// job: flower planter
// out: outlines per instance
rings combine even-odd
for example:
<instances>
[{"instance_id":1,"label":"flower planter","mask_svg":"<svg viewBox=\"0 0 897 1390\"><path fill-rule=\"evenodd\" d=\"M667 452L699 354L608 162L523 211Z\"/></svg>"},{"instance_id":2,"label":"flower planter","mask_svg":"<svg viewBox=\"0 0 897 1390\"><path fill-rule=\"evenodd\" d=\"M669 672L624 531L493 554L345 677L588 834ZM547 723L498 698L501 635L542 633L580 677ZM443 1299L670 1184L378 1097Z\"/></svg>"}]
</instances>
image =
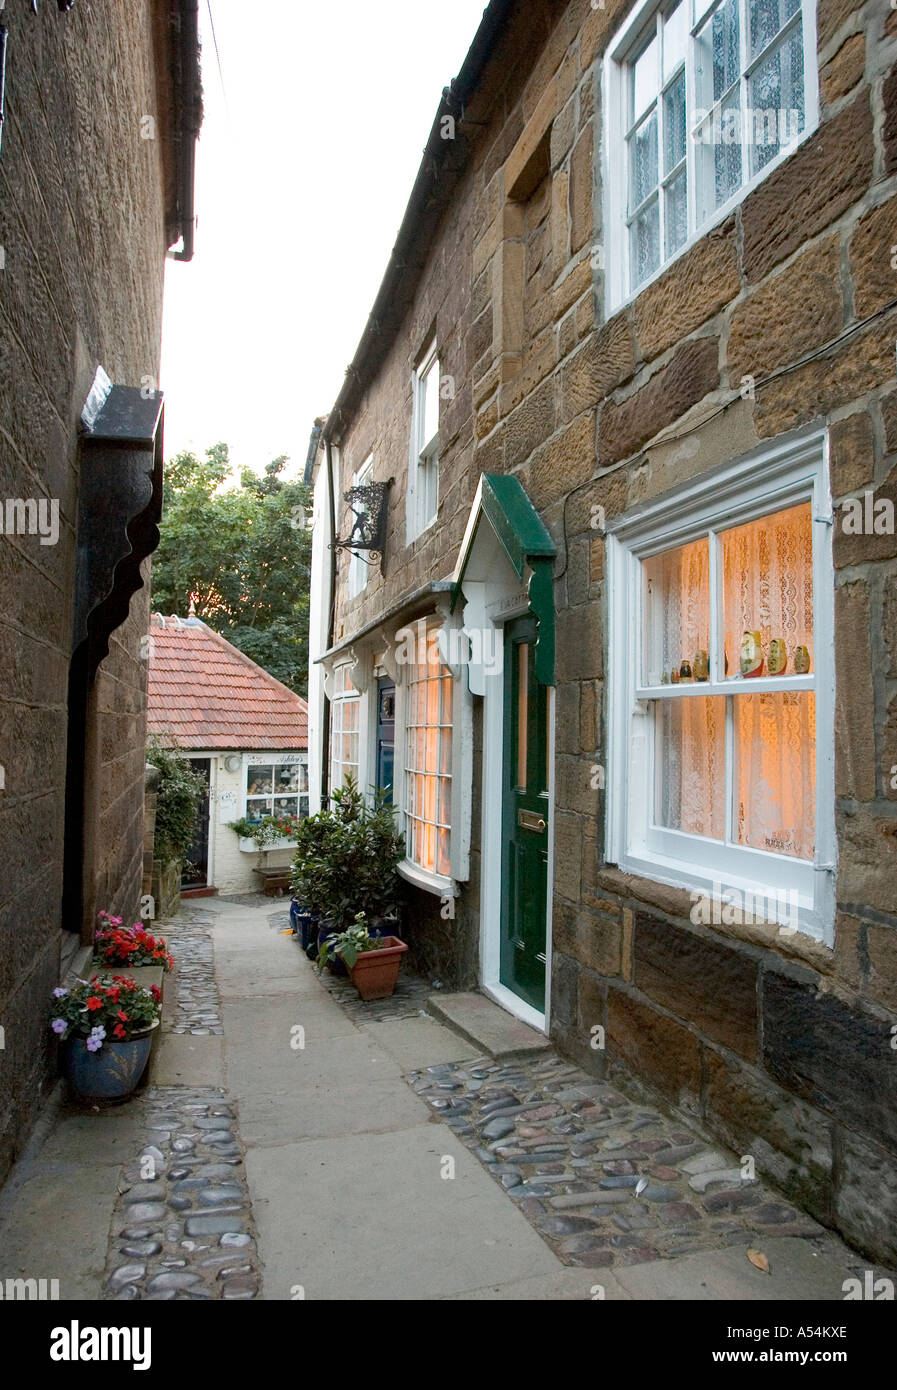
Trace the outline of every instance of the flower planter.
<instances>
[{"instance_id":1,"label":"flower planter","mask_svg":"<svg viewBox=\"0 0 897 1390\"><path fill-rule=\"evenodd\" d=\"M382 944L377 950L365 951L358 955L356 962L349 972L356 989L363 1000L374 1000L388 997L393 994L398 976L402 954L408 950L408 945L395 936L383 936Z\"/></svg>"},{"instance_id":2,"label":"flower planter","mask_svg":"<svg viewBox=\"0 0 897 1390\"><path fill-rule=\"evenodd\" d=\"M91 1101L103 1100L107 1101L124 1100L133 1093L146 1066L158 1020L147 1030L125 1041L107 1040L97 1052L87 1050L87 1039L73 1036L62 1046L62 1070L72 1089L80 1099Z\"/></svg>"},{"instance_id":3,"label":"flower planter","mask_svg":"<svg viewBox=\"0 0 897 1390\"><path fill-rule=\"evenodd\" d=\"M290 918L294 935L299 937L302 950L307 951L311 942L317 940L317 929L318 917L314 914L305 911L304 907L293 897L290 908Z\"/></svg>"}]
</instances>

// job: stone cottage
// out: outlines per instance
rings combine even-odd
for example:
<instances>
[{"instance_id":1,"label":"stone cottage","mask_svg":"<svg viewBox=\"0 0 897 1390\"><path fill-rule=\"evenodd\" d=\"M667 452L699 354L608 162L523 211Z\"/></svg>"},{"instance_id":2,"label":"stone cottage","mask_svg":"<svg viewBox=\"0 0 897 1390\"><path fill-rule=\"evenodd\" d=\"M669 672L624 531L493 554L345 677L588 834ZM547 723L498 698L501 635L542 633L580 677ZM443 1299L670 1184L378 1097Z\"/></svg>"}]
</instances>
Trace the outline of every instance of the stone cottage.
<instances>
[{"instance_id":1,"label":"stone cottage","mask_svg":"<svg viewBox=\"0 0 897 1390\"><path fill-rule=\"evenodd\" d=\"M620 1067L870 1254L897 1259L897 620L894 515L897 450L897 16L885 0L853 7L838 0L492 0L459 76L444 92L383 284L316 453L310 704L312 804L349 773L390 788L406 834L407 932L418 966L457 988L480 988L598 1073Z\"/></svg>"},{"instance_id":2,"label":"stone cottage","mask_svg":"<svg viewBox=\"0 0 897 1390\"><path fill-rule=\"evenodd\" d=\"M230 827L237 820L259 823L265 816L300 817L308 815L307 708L304 700L193 615L184 619L153 614L150 631L147 731L161 742L177 747L206 785L189 860L183 871L182 890L187 895L232 894L259 890L258 865L274 869L287 867L294 851L288 838L275 841L260 854L252 838L238 836Z\"/></svg>"},{"instance_id":3,"label":"stone cottage","mask_svg":"<svg viewBox=\"0 0 897 1390\"><path fill-rule=\"evenodd\" d=\"M164 260L169 247L183 260L193 256L193 153L201 116L196 0L111 0L105 5L10 2L0 10L0 43L5 57L0 156L0 643L0 863L0 1182L23 1145L53 1074L46 1011L49 992L91 939L98 909L137 917L142 872L148 595L144 562L157 543L162 481L162 395L158 387Z\"/></svg>"}]
</instances>

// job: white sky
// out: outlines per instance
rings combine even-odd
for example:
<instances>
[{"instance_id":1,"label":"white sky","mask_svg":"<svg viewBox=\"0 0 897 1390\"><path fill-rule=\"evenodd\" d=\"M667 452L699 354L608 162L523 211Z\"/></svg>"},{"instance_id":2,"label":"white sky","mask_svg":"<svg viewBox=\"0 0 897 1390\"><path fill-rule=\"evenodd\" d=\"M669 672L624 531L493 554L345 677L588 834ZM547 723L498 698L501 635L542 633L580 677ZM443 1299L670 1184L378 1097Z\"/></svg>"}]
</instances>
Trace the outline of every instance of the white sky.
<instances>
[{"instance_id":1,"label":"white sky","mask_svg":"<svg viewBox=\"0 0 897 1390\"><path fill-rule=\"evenodd\" d=\"M395 240L443 87L457 74L481 18L484 0L258 0L251 7L237 0L211 0L223 75L223 93L209 25L207 0L200 0L206 116L197 151L195 258L191 263L167 262L161 386L166 394L165 456L189 447L200 452L221 439L229 443L234 466L262 469L270 459L287 452L295 468L303 468L312 423L334 403L365 324Z\"/></svg>"}]
</instances>

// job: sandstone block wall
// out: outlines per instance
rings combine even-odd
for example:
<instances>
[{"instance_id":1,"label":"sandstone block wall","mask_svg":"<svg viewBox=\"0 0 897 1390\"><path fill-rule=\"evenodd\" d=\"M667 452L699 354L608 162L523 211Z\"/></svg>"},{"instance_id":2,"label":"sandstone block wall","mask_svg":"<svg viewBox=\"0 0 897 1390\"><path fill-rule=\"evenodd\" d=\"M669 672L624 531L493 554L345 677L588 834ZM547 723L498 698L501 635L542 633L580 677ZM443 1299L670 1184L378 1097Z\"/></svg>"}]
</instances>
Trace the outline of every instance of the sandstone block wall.
<instances>
[{"instance_id":1,"label":"sandstone block wall","mask_svg":"<svg viewBox=\"0 0 897 1390\"><path fill-rule=\"evenodd\" d=\"M346 637L426 579L450 576L480 471L516 473L557 541L557 794L551 1034L566 1052L598 1070L627 1063L651 1090L744 1155L849 1239L882 1258L897 1258L895 1075L890 1031L897 1016L897 612L895 536L834 533L838 906L833 949L757 927L698 928L690 922L688 894L622 874L604 859L604 792L591 789L591 766L605 759L606 587L603 538L590 523L597 504L610 518L808 421L829 428L833 502L866 487L894 501L897 490L897 397L892 246L897 237L897 18L885 1L818 0L819 128L735 209L620 312L605 317L602 269L601 60L630 4L544 1L519 7L467 112L470 152L464 174L431 246L412 308L344 437L344 485L371 450L378 479L394 475L387 579L373 578L363 596L348 601L341 570L336 639ZM435 322L444 371L455 378L455 402L445 412L438 522L411 547L404 546L404 496L411 414L411 369ZM459 903L459 954L478 906L471 887ZM596 1023L607 1032L604 1052L589 1047ZM662 444L657 436L685 428L689 439ZM745 376L757 383L752 399L739 393ZM474 814L471 848L478 854L479 816Z\"/></svg>"},{"instance_id":2,"label":"sandstone block wall","mask_svg":"<svg viewBox=\"0 0 897 1390\"><path fill-rule=\"evenodd\" d=\"M117 383L139 386L147 376L158 381L164 249L163 159L159 139L141 139L142 117L161 118L151 0L113 0L101 7L80 5L63 17L54 5L6 7L9 33L0 187L0 498L56 499L59 506L59 540L45 547L34 535L0 535L0 763L5 771L0 803L0 1016L6 1046L0 1053L0 1181L25 1140L52 1071L46 1015L49 991L57 981L62 932L82 925L60 920L64 818L67 680L71 647L78 481L77 420L99 363ZM97 760L97 798L91 814L96 878L87 888L94 907L136 917L142 868L146 672L138 641L149 625L146 590L134 597L128 622L116 633L95 687L91 756Z\"/></svg>"}]
</instances>

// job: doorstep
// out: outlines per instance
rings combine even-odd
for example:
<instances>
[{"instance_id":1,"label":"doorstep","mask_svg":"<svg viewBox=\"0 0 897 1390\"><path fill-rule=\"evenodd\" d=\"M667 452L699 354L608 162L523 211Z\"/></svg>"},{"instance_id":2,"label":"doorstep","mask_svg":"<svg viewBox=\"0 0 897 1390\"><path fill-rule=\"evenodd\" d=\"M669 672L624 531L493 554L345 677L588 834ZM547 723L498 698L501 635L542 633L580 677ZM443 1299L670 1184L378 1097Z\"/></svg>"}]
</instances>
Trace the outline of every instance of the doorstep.
<instances>
[{"instance_id":1,"label":"doorstep","mask_svg":"<svg viewBox=\"0 0 897 1390\"><path fill-rule=\"evenodd\" d=\"M186 899L199 898L216 896L218 892L217 886L205 886L190 888L182 888L180 891L180 899Z\"/></svg>"},{"instance_id":2,"label":"doorstep","mask_svg":"<svg viewBox=\"0 0 897 1390\"><path fill-rule=\"evenodd\" d=\"M549 1038L514 1016L479 992L468 992L430 995L427 1002L428 1012L480 1049L498 1061L539 1055L550 1048Z\"/></svg>"}]
</instances>

